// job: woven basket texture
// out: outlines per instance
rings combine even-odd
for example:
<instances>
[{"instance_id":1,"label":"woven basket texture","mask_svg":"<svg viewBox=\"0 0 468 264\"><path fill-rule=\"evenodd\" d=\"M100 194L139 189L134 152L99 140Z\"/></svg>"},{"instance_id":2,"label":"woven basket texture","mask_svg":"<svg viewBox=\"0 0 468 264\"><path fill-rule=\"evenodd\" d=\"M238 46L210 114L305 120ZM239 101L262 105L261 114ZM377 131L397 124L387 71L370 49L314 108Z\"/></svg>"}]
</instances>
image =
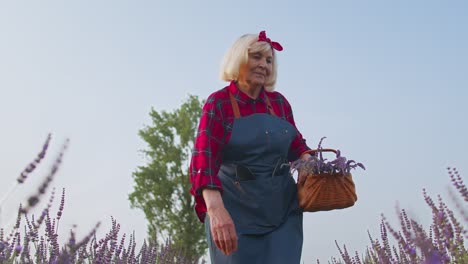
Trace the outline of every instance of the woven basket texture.
<instances>
[{"instance_id":1,"label":"woven basket texture","mask_svg":"<svg viewBox=\"0 0 468 264\"><path fill-rule=\"evenodd\" d=\"M306 212L327 211L337 209L341 209L353 206L357 200L355 185L352 179L351 173L344 174L322 174L308 175L304 184L302 185L298 184L298 198L300 207Z\"/></svg>"}]
</instances>

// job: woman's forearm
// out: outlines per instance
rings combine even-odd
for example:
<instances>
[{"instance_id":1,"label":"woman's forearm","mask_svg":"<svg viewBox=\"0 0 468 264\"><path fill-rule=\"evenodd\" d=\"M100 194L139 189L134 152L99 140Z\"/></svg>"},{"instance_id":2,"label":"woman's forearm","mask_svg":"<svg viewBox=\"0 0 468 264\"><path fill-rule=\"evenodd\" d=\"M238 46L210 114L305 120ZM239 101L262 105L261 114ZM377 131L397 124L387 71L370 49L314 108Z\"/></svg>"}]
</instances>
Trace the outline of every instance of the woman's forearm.
<instances>
[{"instance_id":1,"label":"woman's forearm","mask_svg":"<svg viewBox=\"0 0 468 264\"><path fill-rule=\"evenodd\" d=\"M206 204L208 212L212 211L212 210L224 207L224 204L221 195L220 191L215 189L203 189L202 194Z\"/></svg>"}]
</instances>

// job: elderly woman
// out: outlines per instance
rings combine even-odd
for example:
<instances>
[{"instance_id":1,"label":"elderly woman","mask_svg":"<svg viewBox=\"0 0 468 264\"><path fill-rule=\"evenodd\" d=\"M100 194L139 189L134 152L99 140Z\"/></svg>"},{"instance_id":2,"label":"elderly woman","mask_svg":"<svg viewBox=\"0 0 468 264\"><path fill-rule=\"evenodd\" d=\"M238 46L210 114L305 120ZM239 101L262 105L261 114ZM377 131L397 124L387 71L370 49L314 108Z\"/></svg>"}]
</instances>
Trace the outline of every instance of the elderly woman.
<instances>
[{"instance_id":1,"label":"elderly woman","mask_svg":"<svg viewBox=\"0 0 468 264\"><path fill-rule=\"evenodd\" d=\"M196 201L195 208L199 218L205 225L212 263L300 263L303 239L302 218L302 210L298 205L296 189L296 183L290 173L289 163L300 158L306 159L311 156L305 152L309 149L295 125L291 107L285 97L274 90L277 74L276 52L283 49L279 43L270 40L263 31L257 35L249 34L241 36L226 53L221 70L221 79L230 82L228 86L211 94L204 105L192 156L190 167L191 192ZM303 181L306 177L300 173L298 180Z\"/></svg>"}]
</instances>

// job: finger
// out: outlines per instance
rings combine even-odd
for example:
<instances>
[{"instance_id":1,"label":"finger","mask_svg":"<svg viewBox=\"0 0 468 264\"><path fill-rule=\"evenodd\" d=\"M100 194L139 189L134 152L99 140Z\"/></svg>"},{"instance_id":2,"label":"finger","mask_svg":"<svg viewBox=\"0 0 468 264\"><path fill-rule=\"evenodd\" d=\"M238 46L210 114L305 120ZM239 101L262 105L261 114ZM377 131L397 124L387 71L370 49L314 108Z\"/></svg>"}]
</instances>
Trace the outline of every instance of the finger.
<instances>
[{"instance_id":1,"label":"finger","mask_svg":"<svg viewBox=\"0 0 468 264\"><path fill-rule=\"evenodd\" d=\"M225 255L229 255L229 252L226 239L226 235L223 233L221 237L220 235L220 240L222 248L222 250Z\"/></svg>"},{"instance_id":2,"label":"finger","mask_svg":"<svg viewBox=\"0 0 468 264\"><path fill-rule=\"evenodd\" d=\"M231 239L232 247L232 252L236 251L238 247L238 239L237 234L234 228L230 230Z\"/></svg>"},{"instance_id":3,"label":"finger","mask_svg":"<svg viewBox=\"0 0 468 264\"><path fill-rule=\"evenodd\" d=\"M219 238L220 237L218 232L217 232L214 230L212 230L212 238L217 248L220 248L218 249L222 250L221 242Z\"/></svg>"},{"instance_id":4,"label":"finger","mask_svg":"<svg viewBox=\"0 0 468 264\"><path fill-rule=\"evenodd\" d=\"M217 247L225 254L226 254L226 246L225 244L224 237L223 233L225 233L220 229L219 228L217 232L216 230Z\"/></svg>"},{"instance_id":5,"label":"finger","mask_svg":"<svg viewBox=\"0 0 468 264\"><path fill-rule=\"evenodd\" d=\"M223 236L225 248L225 254L228 255L232 253L232 243L231 236L228 228L224 233L223 231Z\"/></svg>"},{"instance_id":6,"label":"finger","mask_svg":"<svg viewBox=\"0 0 468 264\"><path fill-rule=\"evenodd\" d=\"M307 174L303 172L300 173L300 179L299 177L300 183L303 185L304 184L306 180Z\"/></svg>"},{"instance_id":7,"label":"finger","mask_svg":"<svg viewBox=\"0 0 468 264\"><path fill-rule=\"evenodd\" d=\"M218 246L219 250L225 254L226 255L227 255L226 246L224 241L222 237L220 235L220 238L218 240Z\"/></svg>"}]
</instances>

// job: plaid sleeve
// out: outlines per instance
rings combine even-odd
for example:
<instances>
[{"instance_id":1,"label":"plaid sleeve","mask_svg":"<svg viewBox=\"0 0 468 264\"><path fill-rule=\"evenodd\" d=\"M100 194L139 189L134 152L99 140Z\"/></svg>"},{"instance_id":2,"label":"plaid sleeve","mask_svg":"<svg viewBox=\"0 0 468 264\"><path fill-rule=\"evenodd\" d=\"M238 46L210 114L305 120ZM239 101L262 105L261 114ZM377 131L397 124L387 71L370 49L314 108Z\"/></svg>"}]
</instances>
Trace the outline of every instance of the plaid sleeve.
<instances>
[{"instance_id":1,"label":"plaid sleeve","mask_svg":"<svg viewBox=\"0 0 468 264\"><path fill-rule=\"evenodd\" d=\"M290 146L289 153L288 157L289 161L294 161L300 158L301 154L310 149L307 145L305 140L300 132L297 128L295 124L292 108L288 101L287 100L282 94L278 93L278 96L281 97L281 100L277 100L282 103L282 110L284 118L289 122L295 127L297 131L297 135L296 136L293 140Z\"/></svg>"},{"instance_id":2,"label":"plaid sleeve","mask_svg":"<svg viewBox=\"0 0 468 264\"><path fill-rule=\"evenodd\" d=\"M221 149L224 144L223 140L224 130L220 103L220 99L216 97L216 94L212 94L208 98L203 108L194 145L190 166L190 177L191 187L190 192L195 198L195 208L199 218L203 221L206 210L206 205L202 195L203 188L212 188L222 190L222 185L217 175L221 164Z\"/></svg>"}]
</instances>

